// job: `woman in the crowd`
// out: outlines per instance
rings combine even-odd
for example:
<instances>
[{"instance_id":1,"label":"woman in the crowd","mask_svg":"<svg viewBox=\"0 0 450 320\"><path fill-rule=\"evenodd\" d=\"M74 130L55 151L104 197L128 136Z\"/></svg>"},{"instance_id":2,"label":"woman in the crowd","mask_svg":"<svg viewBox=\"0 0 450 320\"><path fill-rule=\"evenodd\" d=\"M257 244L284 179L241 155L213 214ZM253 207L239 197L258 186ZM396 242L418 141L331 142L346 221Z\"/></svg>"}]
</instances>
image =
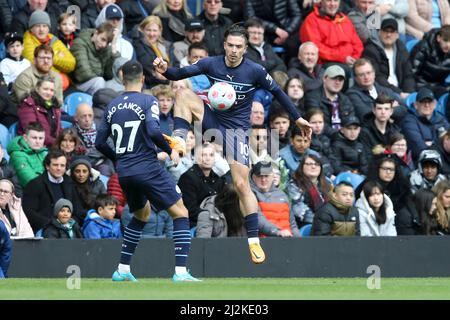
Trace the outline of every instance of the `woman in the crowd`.
<instances>
[{"instance_id":1,"label":"woman in the crowd","mask_svg":"<svg viewBox=\"0 0 450 320\"><path fill-rule=\"evenodd\" d=\"M307 224L312 224L315 212L328 201L328 194L332 189L332 184L324 174L322 162L320 158L314 155L308 154L301 161L291 180L288 184L285 191L291 200L291 206L299 228Z\"/></svg>"},{"instance_id":2,"label":"woman in the crowd","mask_svg":"<svg viewBox=\"0 0 450 320\"><path fill-rule=\"evenodd\" d=\"M414 194L414 204L420 220L421 226L421 230L420 234L425 235L443 235L442 231L440 228L436 211L437 199L436 194L432 191L428 189L421 189Z\"/></svg>"},{"instance_id":3,"label":"woman in the crowd","mask_svg":"<svg viewBox=\"0 0 450 320\"><path fill-rule=\"evenodd\" d=\"M169 84L169 81L163 76L157 72L154 71L153 60L157 57L162 57L171 67L171 62L174 58L171 58L170 49L171 44L162 37L163 27L161 20L158 16L152 15L147 17L140 23L138 28L132 32L132 40L136 53L137 60L142 64L144 72L146 89L150 89L157 84Z\"/></svg>"},{"instance_id":4,"label":"woman in the crowd","mask_svg":"<svg viewBox=\"0 0 450 320\"><path fill-rule=\"evenodd\" d=\"M18 129L18 135L22 135L30 122L39 122L45 130L45 139L44 143L47 147L51 147L54 143L58 134L62 131L61 126L61 106L55 95L55 80L49 76L45 76L38 80L35 88L21 103L18 109L19 124Z\"/></svg>"},{"instance_id":5,"label":"woman in the crowd","mask_svg":"<svg viewBox=\"0 0 450 320\"><path fill-rule=\"evenodd\" d=\"M0 219L5 225L7 229L11 236L16 237L33 237L34 235L33 231L30 225L22 207L22 203L20 198L16 197L14 193L15 189L14 184L10 180L6 179L0 179Z\"/></svg>"},{"instance_id":6,"label":"woman in the crowd","mask_svg":"<svg viewBox=\"0 0 450 320\"><path fill-rule=\"evenodd\" d=\"M208 197L201 203L200 207L202 210L199 214L197 224L196 233L196 237L203 238L229 237L238 236L244 236L246 232L244 224L244 220L240 211L238 195L232 184L226 184L222 190L216 195Z\"/></svg>"},{"instance_id":7,"label":"woman in the crowd","mask_svg":"<svg viewBox=\"0 0 450 320\"><path fill-rule=\"evenodd\" d=\"M392 154L397 156L399 160L400 168L403 174L403 176L407 178L414 169L415 171L415 166L412 158L412 154L408 147L407 142L403 134L398 131L390 136L388 145L384 153L388 154Z\"/></svg>"},{"instance_id":8,"label":"woman in the crowd","mask_svg":"<svg viewBox=\"0 0 450 320\"><path fill-rule=\"evenodd\" d=\"M392 201L394 208L394 212L399 213L400 209L406 205L411 192L411 188L409 180L404 176L400 167L398 157L391 154L382 154L374 157L368 173L367 180L373 180L377 181L382 185L384 192ZM359 195L361 192L362 185L359 186L354 194Z\"/></svg>"},{"instance_id":9,"label":"woman in the crowd","mask_svg":"<svg viewBox=\"0 0 450 320\"><path fill-rule=\"evenodd\" d=\"M152 14L157 16L161 18L163 27L163 37L170 42L183 41L185 37L185 23L193 17L189 10L187 5L186 0L161 0L158 6L156 6L152 13Z\"/></svg>"},{"instance_id":10,"label":"woman in the crowd","mask_svg":"<svg viewBox=\"0 0 450 320\"><path fill-rule=\"evenodd\" d=\"M53 144L52 148L62 150L64 154L67 159L68 165L70 168L70 163L73 157L86 154L86 149L82 145L79 136L73 128L67 128L63 129L56 139L55 143Z\"/></svg>"},{"instance_id":11,"label":"woman in the crowd","mask_svg":"<svg viewBox=\"0 0 450 320\"><path fill-rule=\"evenodd\" d=\"M396 236L397 234L395 226L395 214L391 200L387 195L383 193L383 187L378 181L370 180L364 183L361 194L355 205L359 212L360 226L360 230L361 236Z\"/></svg>"},{"instance_id":12,"label":"woman in the crowd","mask_svg":"<svg viewBox=\"0 0 450 320\"><path fill-rule=\"evenodd\" d=\"M97 195L106 193L106 187L100 179L100 173L96 170L92 168L90 163L88 159L83 156L73 158L70 166L70 170L68 173L72 179L82 206L83 211L87 211L91 209L95 209L94 204Z\"/></svg>"}]
</instances>

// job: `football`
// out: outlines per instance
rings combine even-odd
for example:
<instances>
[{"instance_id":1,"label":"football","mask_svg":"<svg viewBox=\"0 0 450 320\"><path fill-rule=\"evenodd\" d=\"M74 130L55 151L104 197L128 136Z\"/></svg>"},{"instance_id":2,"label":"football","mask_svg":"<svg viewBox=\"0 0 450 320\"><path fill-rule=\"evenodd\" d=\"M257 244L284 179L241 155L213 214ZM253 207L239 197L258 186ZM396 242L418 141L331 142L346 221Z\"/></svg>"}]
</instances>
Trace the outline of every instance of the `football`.
<instances>
[{"instance_id":1,"label":"football","mask_svg":"<svg viewBox=\"0 0 450 320\"><path fill-rule=\"evenodd\" d=\"M223 111L227 110L232 107L235 102L236 98L236 93L233 87L229 83L223 82L216 82L209 90L208 95L208 99L212 108L219 111Z\"/></svg>"}]
</instances>

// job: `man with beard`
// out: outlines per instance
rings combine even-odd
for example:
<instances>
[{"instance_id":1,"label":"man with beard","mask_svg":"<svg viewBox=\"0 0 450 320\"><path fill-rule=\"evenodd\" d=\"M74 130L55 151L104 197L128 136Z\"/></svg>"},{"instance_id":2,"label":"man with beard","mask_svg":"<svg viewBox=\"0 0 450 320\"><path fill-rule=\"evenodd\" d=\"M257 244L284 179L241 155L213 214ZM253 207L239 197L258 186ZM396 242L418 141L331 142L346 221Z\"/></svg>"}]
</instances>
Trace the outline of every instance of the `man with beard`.
<instances>
[{"instance_id":1,"label":"man with beard","mask_svg":"<svg viewBox=\"0 0 450 320\"><path fill-rule=\"evenodd\" d=\"M75 40L71 50L76 59L77 63L76 67L72 75L74 84L79 90L86 92L92 95L97 91L105 87L105 81L113 78L112 67L115 59L121 56L112 40L114 27L110 23L106 22L93 29L86 29L81 31L79 37Z\"/></svg>"},{"instance_id":2,"label":"man with beard","mask_svg":"<svg viewBox=\"0 0 450 320\"><path fill-rule=\"evenodd\" d=\"M52 70L54 53L52 48L45 44L40 44L34 51L34 63L19 75L13 85L13 99L16 103L20 103L35 87L39 79L43 78L45 76L50 76L55 79L55 96L61 105L63 102L63 91L61 78L59 74Z\"/></svg>"}]
</instances>

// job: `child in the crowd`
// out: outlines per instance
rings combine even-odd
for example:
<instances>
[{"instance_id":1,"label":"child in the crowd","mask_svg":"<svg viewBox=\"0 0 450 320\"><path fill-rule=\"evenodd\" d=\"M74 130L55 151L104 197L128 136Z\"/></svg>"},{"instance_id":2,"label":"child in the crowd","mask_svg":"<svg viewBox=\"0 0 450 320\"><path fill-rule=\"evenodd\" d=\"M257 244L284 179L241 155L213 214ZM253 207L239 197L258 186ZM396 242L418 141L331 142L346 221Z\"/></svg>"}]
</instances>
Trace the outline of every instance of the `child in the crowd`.
<instances>
[{"instance_id":1,"label":"child in the crowd","mask_svg":"<svg viewBox=\"0 0 450 320\"><path fill-rule=\"evenodd\" d=\"M311 149L317 151L322 157L326 159L323 163L330 163L330 168L326 167L325 169L327 176L328 176L336 171L334 158L331 147L331 142L330 138L334 133L335 131L329 127L325 125L325 114L321 109L317 108L312 108L307 111L305 119L308 120L312 128Z\"/></svg>"},{"instance_id":2,"label":"child in the crowd","mask_svg":"<svg viewBox=\"0 0 450 320\"><path fill-rule=\"evenodd\" d=\"M12 85L16 79L19 74L31 65L30 61L26 59L21 55L24 49L23 42L23 36L16 33L10 33L5 36L4 44L7 50L7 57L0 62L0 71L3 75L5 81L8 86L10 92Z\"/></svg>"},{"instance_id":3,"label":"child in the crowd","mask_svg":"<svg viewBox=\"0 0 450 320\"><path fill-rule=\"evenodd\" d=\"M43 229L42 234L43 238L67 239L82 238L80 227L76 221L72 218L73 206L70 200L62 198L55 203L54 208L54 217L48 225Z\"/></svg>"},{"instance_id":4,"label":"child in the crowd","mask_svg":"<svg viewBox=\"0 0 450 320\"><path fill-rule=\"evenodd\" d=\"M370 151L365 150L363 145L359 140L359 135L361 131L360 121L356 116L351 116L343 119L338 133L333 136L332 146L332 150L336 164L337 173L349 171L362 175L366 175L368 168L368 155Z\"/></svg>"},{"instance_id":5,"label":"child in the crowd","mask_svg":"<svg viewBox=\"0 0 450 320\"><path fill-rule=\"evenodd\" d=\"M290 121L289 114L285 110L278 108L270 113L269 121L271 130L275 129L278 130L279 149L281 149L288 145L290 141ZM272 152L275 150L271 150Z\"/></svg>"},{"instance_id":6,"label":"child in the crowd","mask_svg":"<svg viewBox=\"0 0 450 320\"><path fill-rule=\"evenodd\" d=\"M76 31L77 27L77 17L73 14L68 13L64 13L59 16L58 23L58 38L65 44L68 49L70 49L73 44L74 39L78 36Z\"/></svg>"},{"instance_id":7,"label":"child in the crowd","mask_svg":"<svg viewBox=\"0 0 450 320\"><path fill-rule=\"evenodd\" d=\"M96 197L94 208L88 211L83 226L83 236L88 239L118 238L122 238L122 233L120 227L120 222L118 219L114 219L116 212L116 207L118 203L117 199L110 195L106 194L101 194Z\"/></svg>"},{"instance_id":8,"label":"child in the crowd","mask_svg":"<svg viewBox=\"0 0 450 320\"><path fill-rule=\"evenodd\" d=\"M175 95L171 89L169 85L157 85L151 89L151 93L158 99L160 112L159 115L159 119L161 131L164 134L171 136L172 134L174 124L173 111L173 107L175 100Z\"/></svg>"}]
</instances>

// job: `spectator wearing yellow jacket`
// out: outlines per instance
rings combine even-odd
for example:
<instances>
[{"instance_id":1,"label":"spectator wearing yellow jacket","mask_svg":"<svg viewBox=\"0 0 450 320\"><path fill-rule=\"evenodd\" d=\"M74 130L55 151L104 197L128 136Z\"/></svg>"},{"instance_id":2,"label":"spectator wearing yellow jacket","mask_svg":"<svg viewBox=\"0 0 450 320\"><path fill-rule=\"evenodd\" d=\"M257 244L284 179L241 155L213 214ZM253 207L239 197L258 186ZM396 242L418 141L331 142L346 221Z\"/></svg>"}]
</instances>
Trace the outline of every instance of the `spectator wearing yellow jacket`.
<instances>
[{"instance_id":1,"label":"spectator wearing yellow jacket","mask_svg":"<svg viewBox=\"0 0 450 320\"><path fill-rule=\"evenodd\" d=\"M76 64L76 59L62 41L49 32L51 27L49 15L45 11L37 10L31 14L29 21L29 28L24 35L24 47L23 56L28 60L33 61L34 53L35 48L42 44L47 44L52 48L54 52L52 69L62 75L63 87L65 90L69 84L67 74L71 73L75 68Z\"/></svg>"}]
</instances>

